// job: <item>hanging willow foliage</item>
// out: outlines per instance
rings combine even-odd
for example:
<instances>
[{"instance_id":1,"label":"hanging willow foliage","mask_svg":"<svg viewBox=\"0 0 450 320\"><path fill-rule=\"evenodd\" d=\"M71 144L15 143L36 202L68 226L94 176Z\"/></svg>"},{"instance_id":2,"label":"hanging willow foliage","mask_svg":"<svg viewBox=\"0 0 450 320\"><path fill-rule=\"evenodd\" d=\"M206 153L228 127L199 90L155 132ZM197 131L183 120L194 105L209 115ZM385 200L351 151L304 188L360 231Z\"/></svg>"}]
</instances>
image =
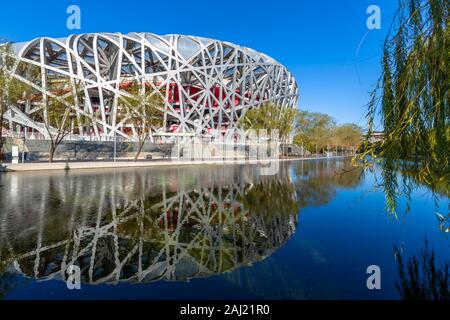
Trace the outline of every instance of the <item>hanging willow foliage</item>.
<instances>
[{"instance_id":1,"label":"hanging willow foliage","mask_svg":"<svg viewBox=\"0 0 450 320\"><path fill-rule=\"evenodd\" d=\"M382 62L382 73L376 89L372 92L367 114L368 124L368 132L360 158L367 166L379 161L382 171L382 182L388 206L394 214L398 197L402 193L409 194L416 184L424 184L430 187L434 194L439 193L449 196L450 166L450 108L449 104L450 70L450 59L449 0L409 0L401 2L396 16L384 44L384 52ZM370 136L375 131L377 114L381 116L381 122L384 132L384 141L379 144L370 143Z\"/></svg>"}]
</instances>

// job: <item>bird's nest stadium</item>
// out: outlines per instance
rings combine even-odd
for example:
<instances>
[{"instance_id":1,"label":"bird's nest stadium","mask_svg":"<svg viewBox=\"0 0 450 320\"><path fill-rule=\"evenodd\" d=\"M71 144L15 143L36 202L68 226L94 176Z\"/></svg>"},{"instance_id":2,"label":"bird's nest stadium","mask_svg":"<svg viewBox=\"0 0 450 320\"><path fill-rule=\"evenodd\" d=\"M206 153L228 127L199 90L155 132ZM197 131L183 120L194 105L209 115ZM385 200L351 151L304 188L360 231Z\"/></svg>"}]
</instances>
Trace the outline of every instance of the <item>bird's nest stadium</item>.
<instances>
[{"instance_id":1,"label":"bird's nest stadium","mask_svg":"<svg viewBox=\"0 0 450 320\"><path fill-rule=\"evenodd\" d=\"M132 141L136 139L136 127L126 119L117 116L121 109L121 97L124 93L124 83L133 79L145 79L144 85L164 94L163 126L156 131L159 136L207 135L212 132L232 132L237 129L238 120L250 109L268 102L287 108L296 108L298 97L298 87L292 74L282 65L268 56L248 48L221 41L191 36L177 35L159 35L148 33L93 33L73 35L66 38L38 38L29 42L13 44L13 49L18 58L15 76L28 83L36 92L35 98L29 102L10 108L5 116L10 123L12 132L32 136L48 136L46 128L36 113L43 98L57 94L58 83L65 79L81 82L83 89L82 97L71 107L74 115L83 115L89 119L88 124L74 128L71 135L81 138L92 137L102 140L117 136ZM28 65L40 71L38 77L31 79Z\"/></svg>"}]
</instances>

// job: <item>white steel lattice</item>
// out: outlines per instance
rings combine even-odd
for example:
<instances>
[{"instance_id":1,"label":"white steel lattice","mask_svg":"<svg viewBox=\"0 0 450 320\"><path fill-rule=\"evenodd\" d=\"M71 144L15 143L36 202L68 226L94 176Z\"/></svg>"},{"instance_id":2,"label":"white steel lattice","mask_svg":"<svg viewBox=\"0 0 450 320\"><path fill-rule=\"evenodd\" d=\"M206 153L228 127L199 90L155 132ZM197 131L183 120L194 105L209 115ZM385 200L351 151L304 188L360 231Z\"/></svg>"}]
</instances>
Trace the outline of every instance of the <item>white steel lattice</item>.
<instances>
[{"instance_id":1,"label":"white steel lattice","mask_svg":"<svg viewBox=\"0 0 450 320\"><path fill-rule=\"evenodd\" d=\"M121 86L128 79L145 79L146 86L151 86L154 90L163 89L164 95L164 126L159 130L161 134L190 134L203 135L215 130L233 131L236 127L239 119L250 108L257 107L266 102L271 102L283 107L297 107L298 87L291 73L283 66L268 56L250 49L226 42L192 36L174 35L157 35L149 33L132 33L125 35L118 33L94 33L75 35L60 39L43 37L26 43L15 44L14 48L20 60L19 67L15 72L17 77L29 82L45 98L54 94L52 86L63 78L81 81L84 89L84 98L72 107L77 114L82 114L91 119L90 124L77 130L80 135L93 135L99 137L112 137L115 133L132 141L136 134L135 128L124 119L116 116L121 107L119 98L124 92ZM31 106L24 106L22 111L13 112L16 116L7 115L11 120L23 127L27 127L46 134L42 124L35 118L34 113L38 108ZM23 65L33 65L40 69L39 79L32 80Z\"/></svg>"}]
</instances>

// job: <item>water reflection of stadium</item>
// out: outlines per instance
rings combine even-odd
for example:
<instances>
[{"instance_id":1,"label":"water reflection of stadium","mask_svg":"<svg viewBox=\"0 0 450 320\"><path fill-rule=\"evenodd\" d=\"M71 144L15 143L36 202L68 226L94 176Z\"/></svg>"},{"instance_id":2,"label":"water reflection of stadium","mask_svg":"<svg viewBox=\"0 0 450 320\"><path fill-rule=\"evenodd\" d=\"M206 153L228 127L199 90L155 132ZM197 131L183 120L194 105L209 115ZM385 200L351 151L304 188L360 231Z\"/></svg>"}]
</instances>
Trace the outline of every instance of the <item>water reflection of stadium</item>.
<instances>
[{"instance_id":1,"label":"water reflection of stadium","mask_svg":"<svg viewBox=\"0 0 450 320\"><path fill-rule=\"evenodd\" d=\"M66 279L66 268L71 264L80 266L83 283L91 284L127 282L150 282L162 279L180 281L223 273L264 259L286 243L296 229L298 209L297 194L290 178L287 166L281 166L279 174L271 177L260 176L257 166L231 166L219 167L208 166L197 168L178 168L155 170L133 170L113 171L95 175L91 171L71 173L55 173L30 177L15 175L4 176L2 182L12 187L1 195L7 204L0 242L0 263L14 266L17 271L27 276L39 279Z\"/></svg>"}]
</instances>

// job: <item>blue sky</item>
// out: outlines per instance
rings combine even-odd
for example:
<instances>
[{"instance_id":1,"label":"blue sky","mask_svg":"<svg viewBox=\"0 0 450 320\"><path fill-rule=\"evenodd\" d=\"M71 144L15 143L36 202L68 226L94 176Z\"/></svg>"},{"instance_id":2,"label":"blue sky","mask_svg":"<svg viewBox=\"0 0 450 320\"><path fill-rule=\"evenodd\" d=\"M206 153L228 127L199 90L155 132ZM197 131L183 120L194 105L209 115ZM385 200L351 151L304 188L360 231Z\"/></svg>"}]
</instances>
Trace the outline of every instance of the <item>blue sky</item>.
<instances>
[{"instance_id":1,"label":"blue sky","mask_svg":"<svg viewBox=\"0 0 450 320\"><path fill-rule=\"evenodd\" d=\"M95 32L151 32L159 34L177 33L201 36L227 41L246 46L268 54L286 66L294 75L300 87L299 108L328 113L340 123L353 122L365 126L365 107L369 98L368 92L373 88L380 71L379 62L381 57L383 41L397 6L397 0L357 0L335 1L329 0L253 1L237 0L213 1L175 1L126 0L118 1L51 0L31 1L0 3L0 37L19 42L41 36L62 37L74 32L66 28L66 8L74 3L81 7L81 29L76 33ZM356 53L361 40L366 32L367 8L371 3L381 7L381 30L371 30L361 45L357 57Z\"/></svg>"}]
</instances>

